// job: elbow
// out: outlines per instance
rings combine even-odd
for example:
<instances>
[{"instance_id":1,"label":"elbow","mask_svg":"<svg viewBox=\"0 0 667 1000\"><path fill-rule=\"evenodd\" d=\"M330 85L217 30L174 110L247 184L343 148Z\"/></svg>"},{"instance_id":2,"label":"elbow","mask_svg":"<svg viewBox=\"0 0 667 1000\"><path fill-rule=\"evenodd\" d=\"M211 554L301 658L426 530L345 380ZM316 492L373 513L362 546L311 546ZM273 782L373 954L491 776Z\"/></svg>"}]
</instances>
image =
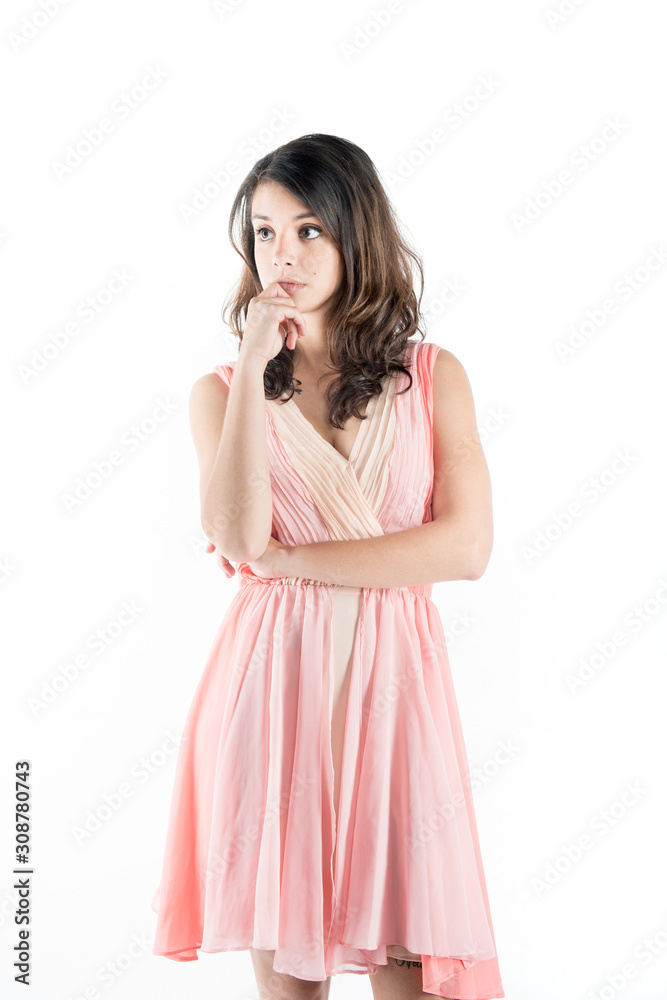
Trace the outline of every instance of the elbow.
<instances>
[{"instance_id":1,"label":"elbow","mask_svg":"<svg viewBox=\"0 0 667 1000\"><path fill-rule=\"evenodd\" d=\"M268 546L268 538L267 541L259 545L239 545L236 550L235 555L231 557L231 561L238 562L249 563L258 560L262 557Z\"/></svg>"},{"instance_id":2,"label":"elbow","mask_svg":"<svg viewBox=\"0 0 667 1000\"><path fill-rule=\"evenodd\" d=\"M215 521L209 521L202 517L202 528L206 536L220 553L231 562L238 563L248 563L259 559L264 553L269 543L269 539L246 539L231 525L223 525Z\"/></svg>"},{"instance_id":3,"label":"elbow","mask_svg":"<svg viewBox=\"0 0 667 1000\"><path fill-rule=\"evenodd\" d=\"M468 569L465 578L472 581L479 580L484 574L489 563L492 550L492 538L486 543L482 543L477 538L468 548L468 552L467 565Z\"/></svg>"},{"instance_id":4,"label":"elbow","mask_svg":"<svg viewBox=\"0 0 667 1000\"><path fill-rule=\"evenodd\" d=\"M475 564L476 565L471 565L469 569L464 578L467 580L474 581L479 580L483 575L486 569L486 565L482 566Z\"/></svg>"},{"instance_id":5,"label":"elbow","mask_svg":"<svg viewBox=\"0 0 667 1000\"><path fill-rule=\"evenodd\" d=\"M235 563L249 563L258 559L262 556L267 547L268 543L262 548L245 545L238 539L226 537L219 537L204 529L204 533L215 547L217 551L223 555L229 561Z\"/></svg>"}]
</instances>

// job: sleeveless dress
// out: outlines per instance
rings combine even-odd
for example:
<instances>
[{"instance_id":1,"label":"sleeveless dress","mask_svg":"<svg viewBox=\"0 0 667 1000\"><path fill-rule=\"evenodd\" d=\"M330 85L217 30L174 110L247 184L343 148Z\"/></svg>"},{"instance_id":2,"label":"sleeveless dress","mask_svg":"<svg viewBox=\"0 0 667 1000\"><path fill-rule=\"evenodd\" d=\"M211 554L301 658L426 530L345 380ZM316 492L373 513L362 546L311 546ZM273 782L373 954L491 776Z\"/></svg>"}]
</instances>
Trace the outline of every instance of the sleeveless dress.
<instances>
[{"instance_id":1,"label":"sleeveless dress","mask_svg":"<svg viewBox=\"0 0 667 1000\"><path fill-rule=\"evenodd\" d=\"M158 916L152 953L179 961L198 960L198 952L275 949L273 970L315 982L343 972L372 974L391 957L422 962L423 991L439 996L475 1000L504 997L476 825L468 763L440 616L431 598L432 585L390 588L343 587L300 578L262 579L241 562L236 567L239 586L221 622L188 713L178 754L161 876L150 905ZM273 508L273 536L289 545L364 538L402 531L432 520L433 458L433 370L438 344L410 341L404 359L414 382L402 373L386 380L382 393L369 401L348 460L317 432L293 401L266 400L266 426ZM234 362L213 368L229 388Z\"/></svg>"}]
</instances>

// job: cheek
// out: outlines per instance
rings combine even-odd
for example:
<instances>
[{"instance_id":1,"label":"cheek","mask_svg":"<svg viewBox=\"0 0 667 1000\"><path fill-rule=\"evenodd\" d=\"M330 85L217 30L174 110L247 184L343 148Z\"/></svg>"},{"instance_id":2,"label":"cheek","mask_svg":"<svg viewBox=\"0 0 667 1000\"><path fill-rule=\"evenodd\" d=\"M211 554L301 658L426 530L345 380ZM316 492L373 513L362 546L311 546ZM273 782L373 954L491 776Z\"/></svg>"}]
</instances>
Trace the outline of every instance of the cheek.
<instances>
[{"instance_id":1,"label":"cheek","mask_svg":"<svg viewBox=\"0 0 667 1000\"><path fill-rule=\"evenodd\" d=\"M332 275L337 273L340 267L339 256L335 250L330 247L319 245L313 247L309 260L310 268L314 274L318 270L330 272Z\"/></svg>"}]
</instances>

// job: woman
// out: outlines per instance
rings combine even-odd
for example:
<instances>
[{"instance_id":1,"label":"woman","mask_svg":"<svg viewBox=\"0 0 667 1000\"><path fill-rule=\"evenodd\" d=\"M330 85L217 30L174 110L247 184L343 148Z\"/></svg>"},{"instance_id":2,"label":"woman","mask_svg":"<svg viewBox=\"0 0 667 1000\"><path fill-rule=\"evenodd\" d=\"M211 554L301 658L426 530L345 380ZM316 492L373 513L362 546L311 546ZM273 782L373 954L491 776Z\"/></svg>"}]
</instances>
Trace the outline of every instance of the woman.
<instances>
[{"instance_id":1,"label":"woman","mask_svg":"<svg viewBox=\"0 0 667 1000\"><path fill-rule=\"evenodd\" d=\"M200 465L202 526L225 573L239 572L239 587L220 626L186 722L177 765L160 886L152 900L158 921L153 953L179 960L197 960L197 953L249 949L261 997L327 998L332 973L369 973L375 1000L423 997L503 998L464 746L440 617L429 596L436 581L480 578L490 557L493 535L489 471L479 444L471 389L463 367L447 349L408 338L418 330L419 304L413 289L411 262L424 278L420 260L405 244L383 186L369 157L355 143L319 133L294 139L259 160L242 183L231 210L229 237L244 261L243 274L227 309L240 344L238 358L197 379L190 396L191 427Z\"/></svg>"}]
</instances>

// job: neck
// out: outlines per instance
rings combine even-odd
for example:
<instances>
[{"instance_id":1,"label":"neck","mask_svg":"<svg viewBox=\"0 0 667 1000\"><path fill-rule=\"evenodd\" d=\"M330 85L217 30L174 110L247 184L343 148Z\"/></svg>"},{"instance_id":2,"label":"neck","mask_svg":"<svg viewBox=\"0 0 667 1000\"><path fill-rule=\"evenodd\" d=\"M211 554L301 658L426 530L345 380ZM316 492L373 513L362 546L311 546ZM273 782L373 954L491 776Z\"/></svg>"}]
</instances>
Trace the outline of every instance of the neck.
<instances>
[{"instance_id":1,"label":"neck","mask_svg":"<svg viewBox=\"0 0 667 1000\"><path fill-rule=\"evenodd\" d=\"M330 365L331 361L328 349L324 346L320 345L310 345L305 351L303 347L303 341L299 341L295 349L294 356L294 372L298 370L308 374L316 374L320 373Z\"/></svg>"}]
</instances>

